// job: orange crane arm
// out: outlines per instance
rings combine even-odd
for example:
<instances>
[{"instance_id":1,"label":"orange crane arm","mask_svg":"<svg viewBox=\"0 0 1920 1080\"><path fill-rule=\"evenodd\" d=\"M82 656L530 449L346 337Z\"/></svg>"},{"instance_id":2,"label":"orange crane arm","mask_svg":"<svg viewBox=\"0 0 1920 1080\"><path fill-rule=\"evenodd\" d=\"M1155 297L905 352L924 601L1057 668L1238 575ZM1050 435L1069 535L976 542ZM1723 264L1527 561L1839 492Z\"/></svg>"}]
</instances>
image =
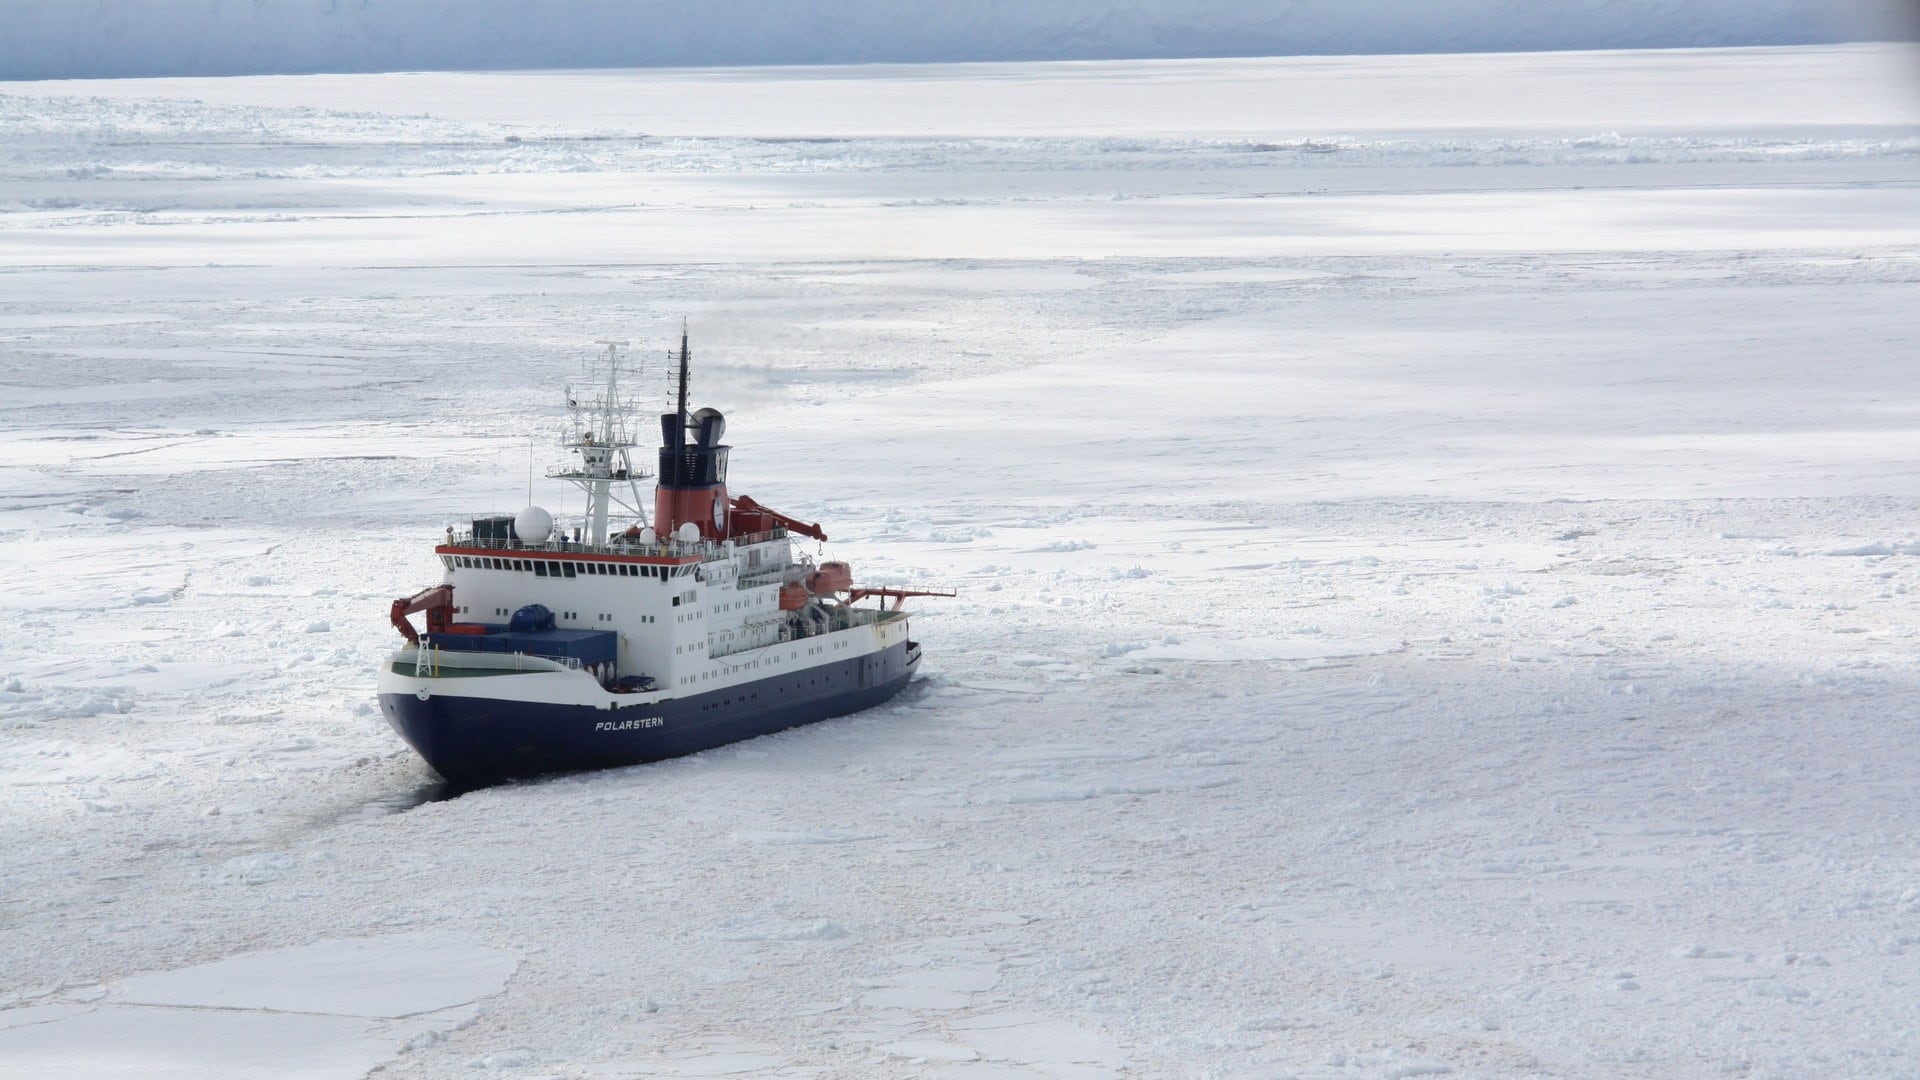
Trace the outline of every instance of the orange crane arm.
<instances>
[{"instance_id":1,"label":"orange crane arm","mask_svg":"<svg viewBox=\"0 0 1920 1080\"><path fill-rule=\"evenodd\" d=\"M395 600L392 605L390 616L392 623L410 644L418 645L419 635L406 617L415 612L426 611L427 633L444 632L450 623L454 609L451 584L443 584L422 590L411 597Z\"/></svg>"},{"instance_id":2,"label":"orange crane arm","mask_svg":"<svg viewBox=\"0 0 1920 1080\"><path fill-rule=\"evenodd\" d=\"M918 596L951 598L958 595L954 590L926 589L901 589L878 587L864 587L851 590L847 603L851 604L868 597L894 598L894 610L900 610L905 598Z\"/></svg>"},{"instance_id":3,"label":"orange crane arm","mask_svg":"<svg viewBox=\"0 0 1920 1080\"><path fill-rule=\"evenodd\" d=\"M827 536L818 524L806 523L790 516L771 509L744 495L733 496L731 501L734 510L765 516L785 526L792 532L811 537L822 542L827 541Z\"/></svg>"}]
</instances>

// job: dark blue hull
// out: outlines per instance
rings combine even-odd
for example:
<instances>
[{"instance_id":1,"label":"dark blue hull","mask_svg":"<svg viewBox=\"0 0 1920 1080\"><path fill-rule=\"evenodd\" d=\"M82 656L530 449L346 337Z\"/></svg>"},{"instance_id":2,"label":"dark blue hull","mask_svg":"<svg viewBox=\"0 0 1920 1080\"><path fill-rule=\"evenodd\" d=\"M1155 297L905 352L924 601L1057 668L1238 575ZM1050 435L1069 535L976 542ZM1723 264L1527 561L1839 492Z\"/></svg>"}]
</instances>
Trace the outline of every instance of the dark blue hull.
<instances>
[{"instance_id":1,"label":"dark blue hull","mask_svg":"<svg viewBox=\"0 0 1920 1080\"><path fill-rule=\"evenodd\" d=\"M411 694L381 694L381 706L392 728L448 781L464 787L547 774L624 766L680 756L866 709L887 701L908 684L920 660L918 644L902 642L872 654L669 701L611 709L435 694L423 700Z\"/></svg>"}]
</instances>

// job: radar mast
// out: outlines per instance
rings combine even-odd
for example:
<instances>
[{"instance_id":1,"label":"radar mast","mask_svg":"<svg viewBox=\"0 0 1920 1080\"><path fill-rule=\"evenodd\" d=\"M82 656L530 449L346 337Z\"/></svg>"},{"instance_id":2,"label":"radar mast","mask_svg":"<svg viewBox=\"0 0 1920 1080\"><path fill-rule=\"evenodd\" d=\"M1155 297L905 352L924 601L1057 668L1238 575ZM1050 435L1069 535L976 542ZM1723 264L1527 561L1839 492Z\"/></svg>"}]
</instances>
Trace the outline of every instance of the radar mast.
<instances>
[{"instance_id":1,"label":"radar mast","mask_svg":"<svg viewBox=\"0 0 1920 1080\"><path fill-rule=\"evenodd\" d=\"M639 481L652 475L632 464L630 452L634 445L627 421L637 404L620 396L623 375L631 374L618 351L629 344L624 341L597 341L606 351L587 363L588 390L576 393L570 385L567 389L568 427L561 444L580 457L578 465L549 471L548 477L569 480L587 493L586 534L582 540L597 547L606 545L611 508L617 504L637 518L642 517Z\"/></svg>"}]
</instances>

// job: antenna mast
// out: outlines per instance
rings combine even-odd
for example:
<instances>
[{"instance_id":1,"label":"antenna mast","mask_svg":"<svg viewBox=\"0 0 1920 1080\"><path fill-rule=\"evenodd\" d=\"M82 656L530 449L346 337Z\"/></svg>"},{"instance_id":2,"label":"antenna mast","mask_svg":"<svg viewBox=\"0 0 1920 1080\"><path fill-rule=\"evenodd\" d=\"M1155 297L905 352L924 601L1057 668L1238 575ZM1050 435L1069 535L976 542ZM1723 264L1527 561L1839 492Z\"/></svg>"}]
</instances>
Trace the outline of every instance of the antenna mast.
<instances>
[{"instance_id":1,"label":"antenna mast","mask_svg":"<svg viewBox=\"0 0 1920 1080\"><path fill-rule=\"evenodd\" d=\"M682 336L678 357L677 421L675 430L674 447L677 458L683 458L685 453L688 410L690 364L690 350L687 324L683 319Z\"/></svg>"},{"instance_id":2,"label":"antenna mast","mask_svg":"<svg viewBox=\"0 0 1920 1080\"><path fill-rule=\"evenodd\" d=\"M633 405L619 398L621 365L619 349L627 345L625 341L602 341L595 343L604 346L604 390L589 401L586 394L569 395L568 406L572 421L564 446L581 457L578 466L550 471L549 476L570 481L584 489L588 497L585 541L600 547L607 543L609 516L615 502L637 516L641 514L637 481L649 474L633 465L629 454L634 445L625 420ZM616 491L616 484L631 490L625 499Z\"/></svg>"}]
</instances>

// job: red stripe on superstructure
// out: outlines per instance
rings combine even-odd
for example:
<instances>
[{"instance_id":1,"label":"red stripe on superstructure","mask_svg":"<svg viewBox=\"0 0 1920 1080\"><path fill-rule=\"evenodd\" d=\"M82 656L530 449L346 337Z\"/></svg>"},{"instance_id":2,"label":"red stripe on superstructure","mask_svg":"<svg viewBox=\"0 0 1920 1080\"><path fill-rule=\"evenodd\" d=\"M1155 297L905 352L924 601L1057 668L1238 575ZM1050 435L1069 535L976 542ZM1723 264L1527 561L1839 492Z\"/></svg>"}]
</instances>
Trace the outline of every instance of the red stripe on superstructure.
<instances>
[{"instance_id":1,"label":"red stripe on superstructure","mask_svg":"<svg viewBox=\"0 0 1920 1080\"><path fill-rule=\"evenodd\" d=\"M578 552L549 552L440 545L435 548L436 554L516 559L535 559L553 562L570 562L579 561L679 566L702 562L699 556L672 557L668 556L624 556Z\"/></svg>"}]
</instances>

